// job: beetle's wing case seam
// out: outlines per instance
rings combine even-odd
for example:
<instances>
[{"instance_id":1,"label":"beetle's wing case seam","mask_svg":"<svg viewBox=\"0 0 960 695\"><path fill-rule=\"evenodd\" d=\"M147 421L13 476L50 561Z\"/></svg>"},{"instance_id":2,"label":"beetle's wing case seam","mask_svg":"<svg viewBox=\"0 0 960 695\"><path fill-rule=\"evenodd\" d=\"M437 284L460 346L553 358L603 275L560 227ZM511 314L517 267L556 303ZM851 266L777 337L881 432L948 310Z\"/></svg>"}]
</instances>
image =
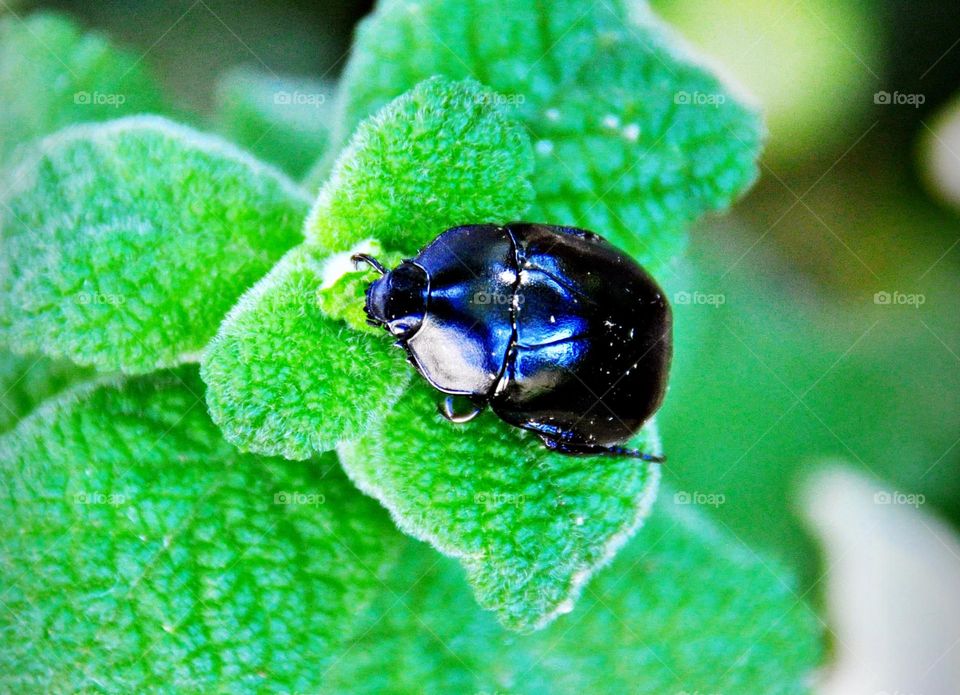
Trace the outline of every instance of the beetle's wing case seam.
<instances>
[{"instance_id":1,"label":"beetle's wing case seam","mask_svg":"<svg viewBox=\"0 0 960 695\"><path fill-rule=\"evenodd\" d=\"M509 306L509 312L511 327L511 336L497 377L489 392L485 396L486 400L490 400L498 393L504 390L508 382L506 375L508 366L511 362L517 343L519 330L518 325L518 316L519 308L517 299L521 282L521 272L524 261L524 250L509 224L502 227L510 241L513 254L514 266L514 280L511 290L511 296Z\"/></svg>"}]
</instances>

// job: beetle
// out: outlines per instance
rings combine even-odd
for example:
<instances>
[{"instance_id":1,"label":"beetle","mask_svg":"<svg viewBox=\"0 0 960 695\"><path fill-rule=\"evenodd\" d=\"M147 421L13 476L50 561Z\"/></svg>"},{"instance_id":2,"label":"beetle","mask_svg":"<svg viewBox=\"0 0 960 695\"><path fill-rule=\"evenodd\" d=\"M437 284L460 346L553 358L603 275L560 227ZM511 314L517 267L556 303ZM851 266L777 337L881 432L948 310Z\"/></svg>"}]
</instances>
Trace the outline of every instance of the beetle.
<instances>
[{"instance_id":1,"label":"beetle","mask_svg":"<svg viewBox=\"0 0 960 695\"><path fill-rule=\"evenodd\" d=\"M659 407L664 397L672 354L672 312L664 293L643 268L599 235L583 229L515 221L504 225L474 224L448 228L414 257L389 270L367 253L351 256L355 264L366 263L382 275L366 288L365 312L369 324L385 328L406 351L411 364L435 388L447 396L438 409L449 421L460 423L469 421L488 406L504 422L537 434L549 449L572 455L600 454L630 456L658 462L661 458L622 446ZM456 413L453 397L466 397L472 406L468 412Z\"/></svg>"}]
</instances>

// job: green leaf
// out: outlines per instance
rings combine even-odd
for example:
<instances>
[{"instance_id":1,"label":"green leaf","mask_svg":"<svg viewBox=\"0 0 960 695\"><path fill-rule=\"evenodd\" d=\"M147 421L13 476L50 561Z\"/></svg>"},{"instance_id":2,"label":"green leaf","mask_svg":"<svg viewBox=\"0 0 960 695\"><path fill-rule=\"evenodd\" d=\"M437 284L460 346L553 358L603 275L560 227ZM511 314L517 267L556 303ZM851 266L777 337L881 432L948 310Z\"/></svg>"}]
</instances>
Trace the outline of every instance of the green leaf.
<instances>
[{"instance_id":1,"label":"green leaf","mask_svg":"<svg viewBox=\"0 0 960 695\"><path fill-rule=\"evenodd\" d=\"M706 211L724 208L754 180L762 129L759 116L712 72L684 54L658 20L639 1L635 17L627 17L626 0L585 4L576 0L525 3L494 0L381 0L374 14L360 24L351 58L341 82L334 144L343 143L358 122L405 89L434 74L474 78L500 93L497 102L529 130L536 152L533 182L537 196L526 217L536 221L590 228L632 253L654 273L684 246L683 227Z\"/></svg>"},{"instance_id":2,"label":"green leaf","mask_svg":"<svg viewBox=\"0 0 960 695\"><path fill-rule=\"evenodd\" d=\"M529 202L530 146L523 133L488 105L492 95L475 83L430 79L400 97L362 125L322 191L306 223L307 244L295 250L239 302L204 355L202 374L208 385L209 409L229 440L243 450L301 459L361 436L397 401L411 375L400 351L390 349L387 334L364 327L362 291L371 277L355 272L349 256L356 251L380 249L385 261L398 259L398 253L412 253L443 230L466 220L506 220L520 215Z\"/></svg>"},{"instance_id":3,"label":"green leaf","mask_svg":"<svg viewBox=\"0 0 960 695\"><path fill-rule=\"evenodd\" d=\"M100 34L83 32L63 16L40 12L25 19L14 16L0 18L0 101L3 105L3 116L0 120L0 160L19 143L74 123L102 121L138 112L155 112L163 109L163 103L156 85L139 57L115 48Z\"/></svg>"},{"instance_id":4,"label":"green leaf","mask_svg":"<svg viewBox=\"0 0 960 695\"><path fill-rule=\"evenodd\" d=\"M343 251L366 239L377 239L388 249L413 254L447 228L474 222L505 222L523 215L533 199L529 178L533 168L532 153L525 131L496 108L497 95L470 79L456 82L434 77L416 85L408 92L385 106L376 116L361 123L340 156L309 217L306 235L331 251Z\"/></svg>"},{"instance_id":5,"label":"green leaf","mask_svg":"<svg viewBox=\"0 0 960 695\"><path fill-rule=\"evenodd\" d=\"M403 553L404 560L387 581L389 587L371 607L348 650L329 667L323 692L380 693L555 693L805 693L821 655L817 617L796 595L793 582L779 567L754 554L734 538L718 532L700 513L671 504L672 495L662 495L645 527L590 584L576 612L563 617L541 632L525 636L505 632L488 613L476 609L464 590L462 576L454 564L411 542Z\"/></svg>"},{"instance_id":6,"label":"green leaf","mask_svg":"<svg viewBox=\"0 0 960 695\"><path fill-rule=\"evenodd\" d=\"M590 576L610 559L642 522L655 498L659 473L658 465L623 457L574 457L548 452L537 438L507 426L489 412L466 425L451 425L436 412L437 393L424 384L416 384L402 397L396 407L361 440L340 447L341 462L354 483L389 509L400 529L462 562L481 607L495 611L504 626L523 631L541 628L561 614L570 612ZM633 443L652 454L661 451L652 422Z\"/></svg>"},{"instance_id":7,"label":"green leaf","mask_svg":"<svg viewBox=\"0 0 960 695\"><path fill-rule=\"evenodd\" d=\"M306 459L314 452L332 450L341 439L362 436L376 416L395 402L409 381L410 369L384 335L354 331L345 324L322 313L316 295L323 282L324 261L306 244L293 250L239 302L224 321L222 327L203 356L202 377L209 387L207 399L211 415L229 441L242 450L294 459Z\"/></svg>"},{"instance_id":8,"label":"green leaf","mask_svg":"<svg viewBox=\"0 0 960 695\"><path fill-rule=\"evenodd\" d=\"M9 429L43 400L61 391L67 386L90 376L90 372L65 361L57 361L38 355L20 356L0 347L0 433Z\"/></svg>"},{"instance_id":9,"label":"green leaf","mask_svg":"<svg viewBox=\"0 0 960 695\"><path fill-rule=\"evenodd\" d=\"M324 152L329 142L329 131L332 85L326 82L305 78L267 73L247 68L230 70L221 80L216 89L217 112L215 117L219 131L229 139L245 147L258 157L279 167L293 177L301 177Z\"/></svg>"},{"instance_id":10,"label":"green leaf","mask_svg":"<svg viewBox=\"0 0 960 695\"><path fill-rule=\"evenodd\" d=\"M0 620L0 690L7 692L48 691L304 691L317 687L325 667L351 633L357 615L378 592L401 544L384 513L350 486L331 456L299 463L241 455L228 445L204 412L201 384L194 368L81 386L46 404L0 440L0 573L4 607Z\"/></svg>"},{"instance_id":11,"label":"green leaf","mask_svg":"<svg viewBox=\"0 0 960 695\"><path fill-rule=\"evenodd\" d=\"M308 204L292 181L219 140L156 117L133 117L102 125L77 126L45 138L27 152L7 174L9 189L0 195L0 340L23 352L38 352L106 370L144 372L185 361L211 338L223 316L241 294L301 238L299 231Z\"/></svg>"}]
</instances>

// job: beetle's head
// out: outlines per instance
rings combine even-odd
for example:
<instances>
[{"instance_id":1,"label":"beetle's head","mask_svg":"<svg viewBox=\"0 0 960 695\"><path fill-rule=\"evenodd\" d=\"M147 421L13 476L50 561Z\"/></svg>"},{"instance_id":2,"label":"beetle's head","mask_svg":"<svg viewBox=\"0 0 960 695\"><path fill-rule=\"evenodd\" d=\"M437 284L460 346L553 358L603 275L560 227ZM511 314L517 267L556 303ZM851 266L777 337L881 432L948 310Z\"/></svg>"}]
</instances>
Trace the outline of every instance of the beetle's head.
<instances>
[{"instance_id":1,"label":"beetle's head","mask_svg":"<svg viewBox=\"0 0 960 695\"><path fill-rule=\"evenodd\" d=\"M428 279L425 269L409 261L405 261L392 271L386 272L369 286L366 292L365 312L371 324L382 326L398 338L410 337L420 326L425 316L428 287Z\"/></svg>"}]
</instances>

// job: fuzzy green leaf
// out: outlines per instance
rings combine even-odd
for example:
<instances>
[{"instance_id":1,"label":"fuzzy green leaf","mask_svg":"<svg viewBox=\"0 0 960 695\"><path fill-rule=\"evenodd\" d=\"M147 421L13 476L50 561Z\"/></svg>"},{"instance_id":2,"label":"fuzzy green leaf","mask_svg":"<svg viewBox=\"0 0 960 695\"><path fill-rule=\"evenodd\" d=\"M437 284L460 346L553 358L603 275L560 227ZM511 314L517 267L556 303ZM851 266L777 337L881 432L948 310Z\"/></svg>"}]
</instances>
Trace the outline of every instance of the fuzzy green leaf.
<instances>
[{"instance_id":1,"label":"fuzzy green leaf","mask_svg":"<svg viewBox=\"0 0 960 695\"><path fill-rule=\"evenodd\" d=\"M33 355L22 356L0 348L0 433L10 429L18 421L32 410L43 400L59 392L71 384L89 377L90 372L65 361L52 360L43 356Z\"/></svg>"},{"instance_id":2,"label":"fuzzy green leaf","mask_svg":"<svg viewBox=\"0 0 960 695\"><path fill-rule=\"evenodd\" d=\"M329 142L329 127L332 105L332 85L326 82L290 76L279 76L246 68L231 70L222 78L217 87L217 118L218 130L231 140L247 148L258 157L281 168L293 177L301 177L324 152Z\"/></svg>"},{"instance_id":3,"label":"fuzzy green leaf","mask_svg":"<svg viewBox=\"0 0 960 695\"><path fill-rule=\"evenodd\" d=\"M413 254L447 228L472 222L505 222L523 215L533 199L529 178L533 167L531 145L522 127L508 119L494 105L498 96L470 79L458 82L437 78L426 80L384 107L376 116L360 123L321 191L307 223L307 236L332 251L343 251L370 237L379 241L388 249Z\"/></svg>"},{"instance_id":4,"label":"fuzzy green leaf","mask_svg":"<svg viewBox=\"0 0 960 695\"><path fill-rule=\"evenodd\" d=\"M521 637L504 631L489 614L477 609L469 598L456 565L411 542L388 584L388 588L370 608L350 647L330 666L322 692L397 694L488 693L578 695L585 693L806 693L821 656L817 618L795 593L794 584L777 565L757 556L733 538L718 532L700 513L672 504L672 495L662 495L645 527L590 584L575 613L561 618L541 632Z\"/></svg>"},{"instance_id":5,"label":"fuzzy green leaf","mask_svg":"<svg viewBox=\"0 0 960 695\"><path fill-rule=\"evenodd\" d=\"M424 384L416 384L402 397L394 409L361 440L341 446L341 464L358 487L387 506L402 531L429 542L441 552L461 560L480 605L495 612L505 626L518 630L538 629L571 609L593 571L606 563L641 523L656 495L659 467L625 457L574 457L548 452L537 438L506 426L489 412L466 425L451 425L436 412L437 393ZM651 422L633 444L652 453L659 453L659 442Z\"/></svg>"},{"instance_id":6,"label":"fuzzy green leaf","mask_svg":"<svg viewBox=\"0 0 960 695\"><path fill-rule=\"evenodd\" d=\"M0 340L23 352L38 352L106 370L142 372L182 362L205 345L236 298L300 240L300 226L308 205L299 189L281 174L253 160L226 143L156 117L133 117L102 125L76 126L41 140L7 172L8 189L0 197Z\"/></svg>"},{"instance_id":7,"label":"fuzzy green leaf","mask_svg":"<svg viewBox=\"0 0 960 695\"><path fill-rule=\"evenodd\" d=\"M325 666L351 634L356 615L382 589L381 579L396 556L400 538L382 511L352 488L331 456L304 463L241 455L228 445L203 410L203 386L192 367L172 372L81 386L46 404L0 439L0 583L4 608L0 613L0 691L17 692L280 691L305 691L319 684Z\"/></svg>"},{"instance_id":8,"label":"fuzzy green leaf","mask_svg":"<svg viewBox=\"0 0 960 695\"><path fill-rule=\"evenodd\" d=\"M102 121L136 113L161 111L164 106L158 89L138 56L114 48L99 34L82 32L69 20L56 14L40 13L24 19L14 16L0 18L0 102L3 106L0 122L0 159L19 143L74 123Z\"/></svg>"},{"instance_id":9,"label":"fuzzy green leaf","mask_svg":"<svg viewBox=\"0 0 960 695\"><path fill-rule=\"evenodd\" d=\"M229 440L243 450L300 459L361 436L396 402L412 374L383 331L368 331L364 325L362 292L370 277L355 270L348 257L355 251L378 249L385 261L396 260L401 252L412 253L446 228L467 220L506 220L520 215L529 202L530 145L523 133L489 106L490 93L474 83L431 78L399 98L361 126L321 193L306 223L308 243L292 252L234 308L203 358L203 377L209 386L209 409Z\"/></svg>"},{"instance_id":10,"label":"fuzzy green leaf","mask_svg":"<svg viewBox=\"0 0 960 695\"><path fill-rule=\"evenodd\" d=\"M529 130L535 149L535 200L527 215L531 220L590 228L629 251L654 272L683 247L683 227L706 211L724 208L755 179L761 129L759 116L707 69L685 55L659 21L649 15L645 3L636 2L635 17L628 17L627 0L591 3L563 0L505 4L497 0L380 0L375 13L360 25L351 57L341 82L334 144L343 143L359 121L417 82L436 73L453 78L473 77L499 93L498 103Z\"/></svg>"},{"instance_id":11,"label":"fuzzy green leaf","mask_svg":"<svg viewBox=\"0 0 960 695\"><path fill-rule=\"evenodd\" d=\"M313 452L330 450L342 439L362 436L375 417L395 402L408 382L410 373L400 353L383 336L355 331L342 322L321 313L317 292L324 283L324 260L305 244L291 251L274 269L243 297L226 319L202 358L202 375L209 388L207 397L210 413L228 440L242 450L297 459L308 458Z\"/></svg>"}]
</instances>

